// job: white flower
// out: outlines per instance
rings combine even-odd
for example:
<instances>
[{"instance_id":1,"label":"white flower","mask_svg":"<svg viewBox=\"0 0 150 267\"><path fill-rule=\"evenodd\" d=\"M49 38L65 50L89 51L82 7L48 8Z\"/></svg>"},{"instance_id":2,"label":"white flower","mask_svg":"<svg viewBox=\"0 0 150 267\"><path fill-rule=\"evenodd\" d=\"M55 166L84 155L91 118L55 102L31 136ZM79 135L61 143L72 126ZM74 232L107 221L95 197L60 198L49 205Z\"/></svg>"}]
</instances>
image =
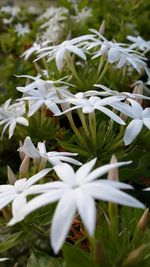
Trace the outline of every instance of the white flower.
<instances>
[{"instance_id":1,"label":"white flower","mask_svg":"<svg viewBox=\"0 0 150 267\"><path fill-rule=\"evenodd\" d=\"M46 16L48 20L43 24L39 27L46 30L42 31L41 38L43 40L47 40L47 39L53 42L58 42L62 34L62 30L64 29L64 23L63 23L67 18L68 9L66 13L66 9L60 8L49 8L45 13Z\"/></svg>"},{"instance_id":2,"label":"white flower","mask_svg":"<svg viewBox=\"0 0 150 267\"><path fill-rule=\"evenodd\" d=\"M0 125L6 124L5 125L2 132L2 137L8 126L9 128L9 138L11 138L13 134L17 123L26 126L30 125L29 124L27 119L22 116L25 114L25 106L24 102L17 103L10 105L11 99L8 99L0 108Z\"/></svg>"},{"instance_id":3,"label":"white flower","mask_svg":"<svg viewBox=\"0 0 150 267\"><path fill-rule=\"evenodd\" d=\"M20 7L18 6L13 6L7 5L9 6L5 6L1 7L0 11L11 15L13 17L17 16L20 11Z\"/></svg>"},{"instance_id":4,"label":"white flower","mask_svg":"<svg viewBox=\"0 0 150 267\"><path fill-rule=\"evenodd\" d=\"M146 51L144 50L149 51L150 49L150 41L146 41L140 36L135 37L135 36L128 35L127 38L129 40L134 43L131 45L130 46L131 49L133 49L137 48L142 51Z\"/></svg>"},{"instance_id":5,"label":"white flower","mask_svg":"<svg viewBox=\"0 0 150 267\"><path fill-rule=\"evenodd\" d=\"M25 60L28 60L29 57L36 52L41 48L46 46L50 41L47 40L47 41L40 43L34 42L32 47L31 47L24 52L21 56L22 58L23 56Z\"/></svg>"},{"instance_id":6,"label":"white flower","mask_svg":"<svg viewBox=\"0 0 150 267\"><path fill-rule=\"evenodd\" d=\"M89 18L93 15L92 13L92 9L87 7L83 7L81 11L78 10L77 14L75 16L71 16L71 17L73 20L74 21L79 24L85 24Z\"/></svg>"},{"instance_id":7,"label":"white flower","mask_svg":"<svg viewBox=\"0 0 150 267\"><path fill-rule=\"evenodd\" d=\"M96 94L96 91L88 91L84 93L81 93L83 92L78 93L71 98L67 97L64 101L68 102L69 104L73 104L74 106L65 110L66 111L56 114L56 116L57 116L61 115L73 110L78 109L82 109L82 112L86 114L89 113L94 112L92 111L98 110L105 114L113 120L120 124L124 125L125 123L122 119L109 109L104 106L108 105L112 106L114 104L117 106L123 98L122 96L114 96L108 97L101 99L100 97L94 96L89 97L89 99L85 98L84 97L85 94L86 96Z\"/></svg>"},{"instance_id":8,"label":"white flower","mask_svg":"<svg viewBox=\"0 0 150 267\"><path fill-rule=\"evenodd\" d=\"M126 65L131 65L137 72L141 73L141 70L146 68L146 62L145 64L146 59L145 57L138 53L134 50L129 48L127 44L113 42L108 40L98 32L94 30L90 30L94 33L97 34L97 35L101 40L94 38L95 40L88 45L87 48L88 50L94 48L98 46L100 46L100 49L94 53L93 59L94 58L98 57L106 54L108 62L112 64L116 63L117 65L115 66L119 69L125 66Z\"/></svg>"},{"instance_id":9,"label":"white flower","mask_svg":"<svg viewBox=\"0 0 150 267\"><path fill-rule=\"evenodd\" d=\"M63 42L59 45L55 46L51 46L40 49L38 52L41 55L36 59L38 60L43 57L48 56L48 61L55 59L57 68L61 71L63 66L63 61L67 59L68 54L72 53L76 55L81 58L81 59L86 60L86 56L84 53L83 49L79 48L83 43L83 42L88 40L92 38L93 35L83 35L85 36L78 37L71 40L68 40Z\"/></svg>"},{"instance_id":10,"label":"white flower","mask_svg":"<svg viewBox=\"0 0 150 267\"><path fill-rule=\"evenodd\" d=\"M96 84L93 86L98 87L104 90L105 91L105 95L103 91L102 93L100 92L98 93L106 96L112 95L113 96L123 96L125 100L126 98L137 99L146 99L150 100L150 97L145 96L141 94L132 93L126 92L120 92L115 90L111 90L111 89L103 85L99 84ZM141 83L140 82L142 83L142 81L137 81L139 82L137 82L133 84L134 86Z\"/></svg>"},{"instance_id":11,"label":"white flower","mask_svg":"<svg viewBox=\"0 0 150 267\"><path fill-rule=\"evenodd\" d=\"M28 100L29 102L29 106L28 117L32 116L37 110L43 106L45 106L55 114L60 113L60 111L56 103L59 103L64 102L59 99L59 94L69 95L70 97L70 93L67 91L68 87L68 86L55 87L54 84L60 83L65 84L69 84L67 83L66 83L61 80L55 81L43 80L39 77L34 77L25 75L20 77L27 77L34 80L33 82L24 87L17 87L17 91L18 90L26 94L24 97L20 98L21 101Z\"/></svg>"},{"instance_id":12,"label":"white flower","mask_svg":"<svg viewBox=\"0 0 150 267\"><path fill-rule=\"evenodd\" d=\"M9 258L0 258L0 262L3 262L9 260Z\"/></svg>"},{"instance_id":13,"label":"white flower","mask_svg":"<svg viewBox=\"0 0 150 267\"><path fill-rule=\"evenodd\" d=\"M21 211L18 211L18 215L11 220L9 224L11 225L15 223L36 209L59 200L57 207L52 220L51 231L51 244L53 249L55 253L58 253L64 242L70 229L72 222L73 218L77 210L82 220L84 225L90 236L92 236L94 233L96 225L96 207L94 199L105 201L109 201L128 206L135 207L143 208L145 206L143 204L134 198L118 189L132 189L132 186L119 182L112 181L108 180L98 180L97 178L104 175L110 170L114 168L129 164L130 162L123 162L105 165L94 170L90 172L95 164L96 160L95 158L78 169L76 173L70 165L66 164L61 164L53 167L61 181L52 182L45 184L41 185L34 186L44 191L46 192L41 195L36 197L30 201L25 205ZM34 187L33 185L33 193L34 191Z\"/></svg>"},{"instance_id":14,"label":"white flower","mask_svg":"<svg viewBox=\"0 0 150 267\"><path fill-rule=\"evenodd\" d=\"M23 36L28 33L30 32L30 30L28 24L23 25L20 23L19 23L15 25L15 30L18 36Z\"/></svg>"},{"instance_id":15,"label":"white flower","mask_svg":"<svg viewBox=\"0 0 150 267\"><path fill-rule=\"evenodd\" d=\"M26 202L26 196L28 195L28 191L30 187L46 175L51 169L45 169L41 171L28 179L27 178L23 178L18 180L13 184L15 185L0 185L0 209L4 208L6 206L10 203L12 203L12 213L14 217L18 212L20 208L21 209L22 209ZM33 195L33 192L32 193Z\"/></svg>"},{"instance_id":16,"label":"white flower","mask_svg":"<svg viewBox=\"0 0 150 267\"><path fill-rule=\"evenodd\" d=\"M127 99L129 100L132 106L129 110L129 115L133 120L130 122L125 131L124 139L125 145L129 145L137 136L141 131L144 124L150 131L150 108L146 108L143 110L142 106L137 102L131 99ZM127 109L125 114L128 115L128 112Z\"/></svg>"},{"instance_id":17,"label":"white flower","mask_svg":"<svg viewBox=\"0 0 150 267\"><path fill-rule=\"evenodd\" d=\"M63 15L67 15L68 13L68 9L67 9L64 7L49 7L51 8L47 8L45 12L40 16L39 16L38 20L47 19L49 19L57 16L58 17Z\"/></svg>"},{"instance_id":18,"label":"white flower","mask_svg":"<svg viewBox=\"0 0 150 267\"><path fill-rule=\"evenodd\" d=\"M13 17L8 18L10 19L5 18L2 20L4 24L9 24L13 21Z\"/></svg>"},{"instance_id":19,"label":"white flower","mask_svg":"<svg viewBox=\"0 0 150 267\"><path fill-rule=\"evenodd\" d=\"M54 166L63 162L67 162L78 165L80 165L82 164L78 161L70 157L72 156L76 156L77 154L78 153L63 152L59 152L55 151L47 152L46 151L45 143L39 142L37 148L35 147L30 138L31 137L26 137L26 138L22 147L17 150L20 152L24 152L27 156L36 160L41 160L48 161Z\"/></svg>"}]
</instances>

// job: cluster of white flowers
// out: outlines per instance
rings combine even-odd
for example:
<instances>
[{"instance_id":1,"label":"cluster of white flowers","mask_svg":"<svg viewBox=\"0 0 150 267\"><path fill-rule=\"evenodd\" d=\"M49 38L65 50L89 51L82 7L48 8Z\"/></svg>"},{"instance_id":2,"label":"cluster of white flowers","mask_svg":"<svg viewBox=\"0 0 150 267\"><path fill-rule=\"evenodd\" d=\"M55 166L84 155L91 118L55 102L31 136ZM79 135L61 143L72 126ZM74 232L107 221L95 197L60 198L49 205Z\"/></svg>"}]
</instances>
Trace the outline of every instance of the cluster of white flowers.
<instances>
[{"instance_id":1,"label":"cluster of white flowers","mask_svg":"<svg viewBox=\"0 0 150 267\"><path fill-rule=\"evenodd\" d=\"M24 75L22 76L33 80L34 81L24 87L17 87L17 90L21 91L24 95L18 100L19 102L14 104L10 106L10 100L6 101L3 107L0 108L0 125L5 124L2 134L2 136L9 125L9 139L13 134L17 123L19 123L28 126L28 121L23 116L25 112L25 102L28 101L29 110L28 111L28 117L32 116L32 115L42 107L45 107L51 111L55 116L59 116L78 109L82 111L83 114L88 114L92 113L96 110L103 113L114 121L122 125L126 124L121 117L111 110L112 108L119 111L127 116L132 119L132 120L126 128L124 137L124 141L125 145L129 145L135 139L142 129L144 125L150 130L150 108L146 108L143 110L142 106L135 100L140 99L145 99L150 100L150 97L148 97L138 93L134 94L126 92L119 93L118 91L110 89L103 85L97 84L96 87L102 89L102 91L90 90L92 91L80 92L74 95L69 90L69 84L61 80L55 81L55 82L48 80L42 80L39 76L35 77ZM63 105L63 111L60 110L58 103L62 107ZM57 82L59 84L64 84L61 86L56 86ZM129 101L126 103L123 101L125 100Z\"/></svg>"},{"instance_id":2,"label":"cluster of white flowers","mask_svg":"<svg viewBox=\"0 0 150 267\"><path fill-rule=\"evenodd\" d=\"M149 101L150 97L143 95L143 90L148 91L148 85L150 85L150 72L147 65L145 53L150 50L150 42L145 40L140 37L127 36L127 39L133 43L131 45L108 40L100 33L95 30L91 30L91 33L59 43L65 20L67 20L68 12L67 8L61 8L51 7L37 19L43 23L40 28L45 31L41 36L37 36L37 40L43 40L36 42L26 51L22 55L26 60L33 54L37 54L35 61L45 57L48 62L54 60L59 71L63 70L64 64L75 64L75 61L71 61L72 54L84 62L87 60L87 54L92 61L97 58L104 59L109 64L113 65L113 70L130 68L140 74L145 71L148 78L147 82L137 81L132 85L138 90L132 93L128 92L120 92L111 89L101 84L94 85L97 90L81 91L73 95L71 89L72 84L65 82L63 78L59 80L43 80L40 75L34 77L27 75L19 76L28 79L28 83L25 85L16 89L23 94L13 105L10 98L0 108L0 125L4 126L2 132L2 136L9 126L9 139L13 136L15 128L17 124L28 126L28 121L25 117L27 112L27 117L33 116L37 111L50 110L54 116L60 116L66 114L71 114L72 110L77 110L84 116L89 116L90 122L90 114L95 116L101 112L114 122L124 126L124 139L125 146L130 145L135 139L141 131L144 125L150 131L150 107L143 108L140 101L144 99ZM36 148L28 135L18 150L21 155L25 158L32 159L35 166L39 165L41 171L29 178L24 177L19 179L9 170L9 180L10 184L0 185L0 210L12 203L12 218L9 223L10 226L23 220L27 215L40 208L55 202L58 202L52 221L50 235L51 244L55 253L58 253L64 242L71 227L72 221L77 211L80 216L83 223L89 235L93 237L96 226L96 207L95 200L99 200L112 202L132 207L145 208L142 203L121 190L134 188L132 186L118 181L111 181L107 179L97 179L109 172L109 171L131 163L130 161L126 162L112 163L93 169L97 159L93 159L84 164L73 158L77 153L51 151L47 152L45 142L38 142ZM75 22L84 23L91 15L91 9L85 8L72 17ZM29 32L30 30L28 25L19 24L14 26L18 36L22 36ZM4 6L0 11L11 15L11 21L20 11L20 9ZM46 182L44 178L52 170L57 176L56 181ZM76 173L70 164L74 164L80 166ZM124 114L129 119L125 121L120 113ZM44 179L44 183L38 183L40 179ZM42 70L48 76L48 70ZM51 168L46 168L47 164L51 164ZM77 1L70 1L75 5ZM1 261L7 260L7 257L0 260ZM26 113L26 105L29 109Z\"/></svg>"}]
</instances>

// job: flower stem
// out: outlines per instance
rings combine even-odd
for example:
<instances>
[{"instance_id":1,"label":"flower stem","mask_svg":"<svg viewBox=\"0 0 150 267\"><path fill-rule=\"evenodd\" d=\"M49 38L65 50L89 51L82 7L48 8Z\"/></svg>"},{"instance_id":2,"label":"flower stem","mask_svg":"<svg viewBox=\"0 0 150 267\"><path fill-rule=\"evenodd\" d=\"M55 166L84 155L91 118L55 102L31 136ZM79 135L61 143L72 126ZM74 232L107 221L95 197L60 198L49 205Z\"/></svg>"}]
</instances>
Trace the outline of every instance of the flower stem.
<instances>
[{"instance_id":1,"label":"flower stem","mask_svg":"<svg viewBox=\"0 0 150 267\"><path fill-rule=\"evenodd\" d=\"M93 145L96 145L96 122L95 111L94 111L90 113L89 114L89 124L92 137L93 143Z\"/></svg>"},{"instance_id":2,"label":"flower stem","mask_svg":"<svg viewBox=\"0 0 150 267\"><path fill-rule=\"evenodd\" d=\"M82 87L82 82L79 77L74 65L74 63L71 56L68 54L66 58L66 60L68 67L71 71L73 75L81 87Z\"/></svg>"},{"instance_id":3,"label":"flower stem","mask_svg":"<svg viewBox=\"0 0 150 267\"><path fill-rule=\"evenodd\" d=\"M86 136L89 137L89 131L86 121L85 116L80 109L79 111L78 109L78 114L80 118L82 125L83 128Z\"/></svg>"},{"instance_id":4,"label":"flower stem","mask_svg":"<svg viewBox=\"0 0 150 267\"><path fill-rule=\"evenodd\" d=\"M100 75L96 82L97 83L101 81L106 72L108 68L108 63L107 61L103 69L103 70Z\"/></svg>"},{"instance_id":5,"label":"flower stem","mask_svg":"<svg viewBox=\"0 0 150 267\"><path fill-rule=\"evenodd\" d=\"M71 127L77 137L81 143L85 143L84 140L80 134L75 124L71 113L69 113L67 117L69 121Z\"/></svg>"}]
</instances>

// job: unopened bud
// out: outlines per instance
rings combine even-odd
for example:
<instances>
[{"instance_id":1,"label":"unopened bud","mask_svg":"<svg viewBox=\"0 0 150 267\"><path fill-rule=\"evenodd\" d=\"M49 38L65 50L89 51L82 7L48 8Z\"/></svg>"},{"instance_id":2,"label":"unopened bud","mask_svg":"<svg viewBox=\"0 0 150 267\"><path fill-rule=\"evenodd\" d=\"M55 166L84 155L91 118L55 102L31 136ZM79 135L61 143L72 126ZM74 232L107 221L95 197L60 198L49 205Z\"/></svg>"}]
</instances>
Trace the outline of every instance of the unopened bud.
<instances>
[{"instance_id":1,"label":"unopened bud","mask_svg":"<svg viewBox=\"0 0 150 267\"><path fill-rule=\"evenodd\" d=\"M8 180L11 185L14 185L16 181L16 176L15 175L9 166L7 166L7 172Z\"/></svg>"},{"instance_id":2,"label":"unopened bud","mask_svg":"<svg viewBox=\"0 0 150 267\"><path fill-rule=\"evenodd\" d=\"M143 233L144 232L147 226L150 219L150 215L149 208L147 208L144 212L142 216L139 221L137 226L139 230L140 229Z\"/></svg>"},{"instance_id":3,"label":"unopened bud","mask_svg":"<svg viewBox=\"0 0 150 267\"><path fill-rule=\"evenodd\" d=\"M139 94L143 95L143 85L140 83L139 83L135 85L133 92L133 94ZM142 105L143 99L141 98L136 97L135 100L141 105Z\"/></svg>"},{"instance_id":4,"label":"unopened bud","mask_svg":"<svg viewBox=\"0 0 150 267\"><path fill-rule=\"evenodd\" d=\"M26 155L20 166L19 171L19 173L21 177L25 177L24 176L26 173L28 171L30 158Z\"/></svg>"},{"instance_id":5,"label":"unopened bud","mask_svg":"<svg viewBox=\"0 0 150 267\"><path fill-rule=\"evenodd\" d=\"M136 249L130 252L125 260L122 265L122 267L138 266L136 265L139 264L142 259L143 259L145 251L147 247L147 245L143 244Z\"/></svg>"},{"instance_id":6,"label":"unopened bud","mask_svg":"<svg viewBox=\"0 0 150 267\"><path fill-rule=\"evenodd\" d=\"M101 24L99 29L99 33L103 35L105 31L105 20L103 20Z\"/></svg>"},{"instance_id":7,"label":"unopened bud","mask_svg":"<svg viewBox=\"0 0 150 267\"><path fill-rule=\"evenodd\" d=\"M108 202L108 207L110 222L110 226L112 230L114 235L117 234L118 226L118 205L116 203ZM108 177L107 178L112 181L118 181L119 179L118 168L116 168L109 170L108 175ZM110 161L111 165L112 163L116 163L118 162L116 156L114 155L113 154Z\"/></svg>"},{"instance_id":8,"label":"unopened bud","mask_svg":"<svg viewBox=\"0 0 150 267\"><path fill-rule=\"evenodd\" d=\"M25 153L23 151L22 152L20 148L23 146L21 139L19 142L19 150L18 148L19 154L21 160L22 162L25 157Z\"/></svg>"},{"instance_id":9,"label":"unopened bud","mask_svg":"<svg viewBox=\"0 0 150 267\"><path fill-rule=\"evenodd\" d=\"M118 181L119 179L118 168L116 168L109 170L107 179L108 178L110 180L114 181ZM118 162L116 156L114 155L112 155L111 159L110 164L115 163L117 163Z\"/></svg>"}]
</instances>

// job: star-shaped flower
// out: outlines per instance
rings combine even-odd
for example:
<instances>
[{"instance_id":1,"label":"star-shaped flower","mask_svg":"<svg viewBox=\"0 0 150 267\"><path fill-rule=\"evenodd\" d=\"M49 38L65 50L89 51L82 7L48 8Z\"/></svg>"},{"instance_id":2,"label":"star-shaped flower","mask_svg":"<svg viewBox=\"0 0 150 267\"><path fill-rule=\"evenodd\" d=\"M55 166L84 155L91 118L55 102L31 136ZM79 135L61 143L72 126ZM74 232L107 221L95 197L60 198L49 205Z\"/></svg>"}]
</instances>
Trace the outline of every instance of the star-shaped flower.
<instances>
[{"instance_id":1,"label":"star-shaped flower","mask_svg":"<svg viewBox=\"0 0 150 267\"><path fill-rule=\"evenodd\" d=\"M112 64L116 63L116 67L119 69L125 66L125 65L129 65L133 67L138 73L141 73L141 70L146 68L146 59L142 54L138 53L134 50L129 47L128 46L128 45L123 43L119 43L112 41L107 40L105 37L95 30L92 29L91 31L97 35L97 39L95 36L93 43L92 41L87 47L88 51L89 50L93 48L101 46L100 47L100 49L98 51L94 52L94 54L93 58L96 58L100 56L105 55L106 56L109 63Z\"/></svg>"},{"instance_id":2,"label":"star-shaped flower","mask_svg":"<svg viewBox=\"0 0 150 267\"><path fill-rule=\"evenodd\" d=\"M149 51L150 49L150 41L146 41L140 36L136 36L138 37L129 35L128 34L127 39L133 43L134 44L130 45L130 48L133 49L137 48L142 51L146 51L144 50Z\"/></svg>"},{"instance_id":3,"label":"star-shaped flower","mask_svg":"<svg viewBox=\"0 0 150 267\"><path fill-rule=\"evenodd\" d=\"M115 104L117 106L124 97L122 96L113 96L102 98L96 96L92 96L89 95L98 95L99 93L95 91L88 91L84 93L81 93L83 92L78 93L72 97L70 99L69 97L64 100L70 104L73 104L74 106L70 108L68 108L64 111L54 115L58 116L66 113L73 110L78 109L82 109L82 112L86 114L90 113L96 110L98 110L105 114L113 120L120 124L124 125L125 123L123 120L112 111L104 106L108 106L106 105L112 106L112 104ZM86 96L89 96L89 98L86 98Z\"/></svg>"},{"instance_id":4,"label":"star-shaped flower","mask_svg":"<svg viewBox=\"0 0 150 267\"><path fill-rule=\"evenodd\" d=\"M58 105L57 107L57 103L63 103L64 101L59 98L60 94L62 97L63 95L67 97L68 96L73 95L69 92L68 87L69 86L74 86L62 80L67 77L65 77L59 80L54 81L50 80L44 80L39 77L41 76L34 77L27 75L22 75L18 77L24 77L33 80L31 83L23 87L17 87L17 90L23 92L24 94L25 95L21 98L17 100L20 101L24 100L22 101L28 100L29 102L29 106L28 117L32 116L38 109L44 106L45 106L55 114L59 113L60 111ZM61 84L61 86L54 86L58 84Z\"/></svg>"},{"instance_id":5,"label":"star-shaped flower","mask_svg":"<svg viewBox=\"0 0 150 267\"><path fill-rule=\"evenodd\" d=\"M81 59L86 60L86 56L83 50L84 49L79 48L79 46L82 46L83 42L88 40L92 38L94 36L92 35L82 35L84 36L74 38L71 40L67 40L56 46L51 46L40 49L38 52L41 55L36 59L38 60L43 57L48 56L48 61L55 59L58 70L61 71L62 69L64 60L66 60L67 56L67 55L72 53L76 55L81 58Z\"/></svg>"},{"instance_id":6,"label":"star-shaped flower","mask_svg":"<svg viewBox=\"0 0 150 267\"><path fill-rule=\"evenodd\" d=\"M11 225L15 223L30 213L39 208L48 204L55 202L59 200L57 207L52 220L51 231L51 244L53 249L55 253L58 253L64 242L71 227L72 222L77 210L82 220L84 225L90 236L94 235L94 231L96 226L96 207L94 199L105 201L109 201L128 206L135 207L143 208L145 206L143 204L134 198L118 189L132 189L132 186L120 182L116 182L108 180L97 180L98 177L102 176L110 170L114 168L129 164L130 162L124 162L109 164L103 166L91 171L94 165L95 165L96 159L94 159L89 162L83 165L75 173L72 167L68 163L60 164L54 167L54 169L61 181L56 181L41 185L37 185L33 186L33 190L35 191L34 187L35 187L39 190L41 189L44 193L28 202L16 217L12 218L9 224Z\"/></svg>"},{"instance_id":7,"label":"star-shaped flower","mask_svg":"<svg viewBox=\"0 0 150 267\"><path fill-rule=\"evenodd\" d=\"M76 154L78 153L62 152L53 151L49 152L46 152L46 149L45 142L38 142L38 147L36 148L32 142L30 138L31 137L26 137L26 138L22 147L18 149L18 151L23 152L29 157L39 161L44 161L43 163L43 165L45 161L49 161L51 165L53 165L54 166L63 162L67 162L78 165L83 165L79 161L72 158L70 157L78 155Z\"/></svg>"},{"instance_id":8,"label":"star-shaped flower","mask_svg":"<svg viewBox=\"0 0 150 267\"><path fill-rule=\"evenodd\" d=\"M26 126L30 125L29 124L27 119L22 116L25 114L25 105L23 101L21 101L18 103L17 103L10 105L11 99L8 99L0 108L0 125L6 124L5 125L2 132L2 137L7 128L9 127L9 138L11 138L13 134L17 123Z\"/></svg>"},{"instance_id":9,"label":"star-shaped flower","mask_svg":"<svg viewBox=\"0 0 150 267\"><path fill-rule=\"evenodd\" d=\"M150 131L150 108L145 108L144 111L142 107L137 101L130 99L127 100L131 103L131 106L129 110L129 115L133 120L130 122L125 131L124 139L125 145L129 145L137 136L141 131L144 124ZM126 110L125 114L128 115L128 110Z\"/></svg>"},{"instance_id":10,"label":"star-shaped flower","mask_svg":"<svg viewBox=\"0 0 150 267\"><path fill-rule=\"evenodd\" d=\"M46 175L51 169L48 168L41 171L28 179L27 178L23 178L18 180L13 184L15 185L0 185L0 209L4 208L6 206L10 203L12 203L12 213L14 217L18 210L24 206L27 200L26 201L27 194L28 196L28 191L30 187ZM33 190L32 193L33 195Z\"/></svg>"}]
</instances>

